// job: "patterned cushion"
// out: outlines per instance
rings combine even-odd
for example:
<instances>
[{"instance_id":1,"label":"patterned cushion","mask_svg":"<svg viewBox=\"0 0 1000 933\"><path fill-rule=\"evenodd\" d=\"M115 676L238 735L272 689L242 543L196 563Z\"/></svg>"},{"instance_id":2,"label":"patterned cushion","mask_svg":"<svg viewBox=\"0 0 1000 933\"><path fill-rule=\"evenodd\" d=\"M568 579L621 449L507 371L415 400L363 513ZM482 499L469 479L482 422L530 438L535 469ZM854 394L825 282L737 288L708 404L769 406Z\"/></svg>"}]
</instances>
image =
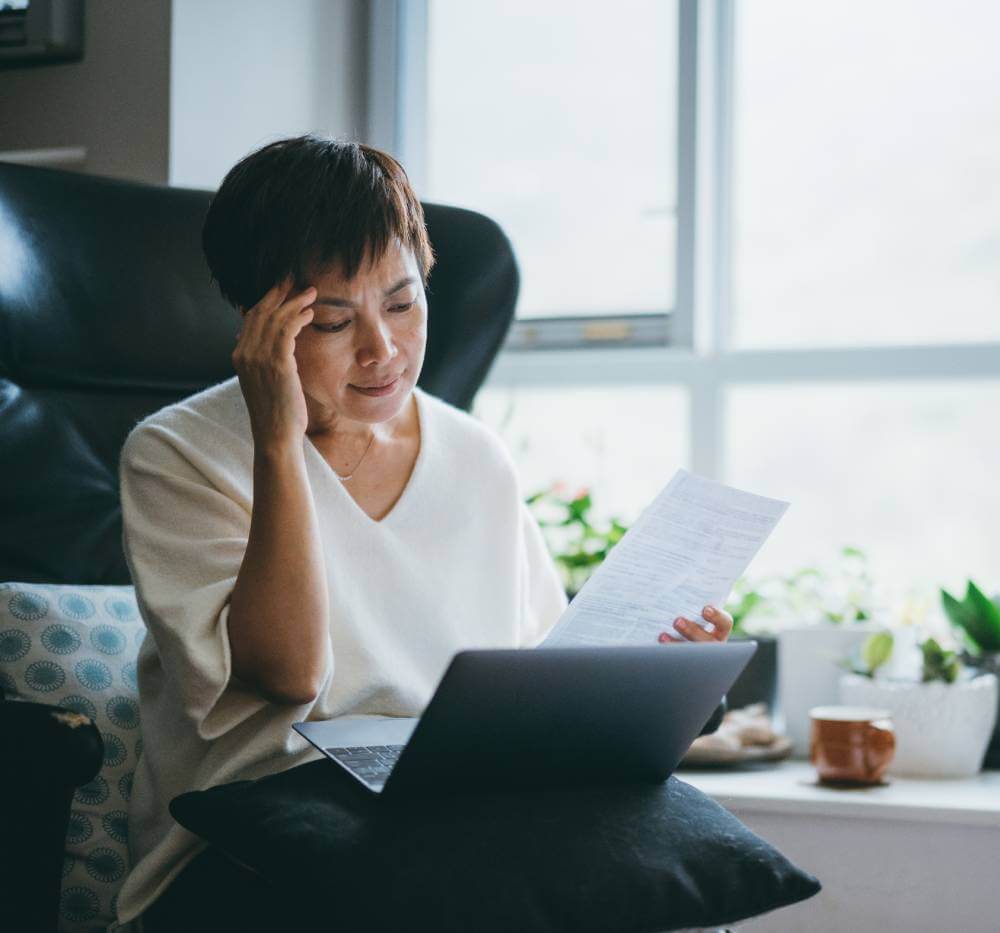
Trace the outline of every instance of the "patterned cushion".
<instances>
[{"instance_id":1,"label":"patterned cushion","mask_svg":"<svg viewBox=\"0 0 1000 933\"><path fill-rule=\"evenodd\" d=\"M76 790L67 834L60 908L60 931L81 931L102 928L113 920L117 892L128 870L127 813L133 773L141 746L135 658L146 631L131 586L84 586L0 583L0 683L8 697L53 704L84 713L95 721L105 743L104 765L95 780Z\"/></svg>"}]
</instances>

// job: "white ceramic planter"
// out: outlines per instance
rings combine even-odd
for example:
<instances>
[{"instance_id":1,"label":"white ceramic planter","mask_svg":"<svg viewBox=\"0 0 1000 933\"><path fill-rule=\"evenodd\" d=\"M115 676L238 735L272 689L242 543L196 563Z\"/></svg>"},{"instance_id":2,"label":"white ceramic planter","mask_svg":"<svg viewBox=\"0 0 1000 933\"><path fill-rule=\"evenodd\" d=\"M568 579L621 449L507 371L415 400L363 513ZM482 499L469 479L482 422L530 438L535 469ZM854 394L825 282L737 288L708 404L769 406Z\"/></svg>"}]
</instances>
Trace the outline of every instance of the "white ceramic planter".
<instances>
[{"instance_id":1,"label":"white ceramic planter","mask_svg":"<svg viewBox=\"0 0 1000 933\"><path fill-rule=\"evenodd\" d=\"M951 684L940 682L923 683L880 680L849 674L840 679L840 699L844 704L877 706L890 710L896 733L896 751L887 773L900 776L953 778L973 776L980 771L997 714L998 679L994 674L986 674Z\"/></svg>"},{"instance_id":2,"label":"white ceramic planter","mask_svg":"<svg viewBox=\"0 0 1000 933\"><path fill-rule=\"evenodd\" d=\"M821 624L784 629L779 632L778 671L779 703L785 731L793 743L793 754L800 757L808 757L811 725L808 711L814 707L839 703L839 680L844 671L839 662L850 657L867 636L882 628L874 623L856 623L847 625Z\"/></svg>"}]
</instances>

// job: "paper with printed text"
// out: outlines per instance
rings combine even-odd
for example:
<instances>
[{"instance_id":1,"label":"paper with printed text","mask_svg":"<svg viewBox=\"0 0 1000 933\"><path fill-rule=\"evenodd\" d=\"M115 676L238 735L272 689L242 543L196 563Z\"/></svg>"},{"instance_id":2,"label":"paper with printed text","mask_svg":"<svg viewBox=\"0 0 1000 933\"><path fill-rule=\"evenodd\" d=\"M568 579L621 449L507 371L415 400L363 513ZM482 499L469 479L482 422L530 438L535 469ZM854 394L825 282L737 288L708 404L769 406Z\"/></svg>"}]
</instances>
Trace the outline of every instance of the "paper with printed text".
<instances>
[{"instance_id":1,"label":"paper with printed text","mask_svg":"<svg viewBox=\"0 0 1000 933\"><path fill-rule=\"evenodd\" d=\"M672 624L681 615L708 627L701 614L707 604L722 608L736 580L743 574L788 507L787 502L753 494L679 469L577 594L540 647L619 645L655 645L666 637L685 638Z\"/></svg>"}]
</instances>

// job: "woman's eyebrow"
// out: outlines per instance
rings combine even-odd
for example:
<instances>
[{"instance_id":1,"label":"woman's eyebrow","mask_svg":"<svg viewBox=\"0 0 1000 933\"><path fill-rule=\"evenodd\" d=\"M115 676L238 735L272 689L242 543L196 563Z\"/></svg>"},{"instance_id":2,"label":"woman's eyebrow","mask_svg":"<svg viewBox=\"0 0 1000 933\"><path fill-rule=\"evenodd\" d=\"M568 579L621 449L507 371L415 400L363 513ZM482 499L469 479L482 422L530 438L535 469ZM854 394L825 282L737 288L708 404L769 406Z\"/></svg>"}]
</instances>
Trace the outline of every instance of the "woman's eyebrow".
<instances>
[{"instance_id":1,"label":"woman's eyebrow","mask_svg":"<svg viewBox=\"0 0 1000 933\"><path fill-rule=\"evenodd\" d=\"M357 304L349 299L333 296L320 296L312 303L337 307L352 308ZM418 280L413 276L406 276L385 291L383 295L387 297L397 292L408 285L413 284Z\"/></svg>"},{"instance_id":2,"label":"woman's eyebrow","mask_svg":"<svg viewBox=\"0 0 1000 933\"><path fill-rule=\"evenodd\" d=\"M413 276L406 276L383 293L387 297L402 289L404 287L408 285L413 284L418 280Z\"/></svg>"}]
</instances>

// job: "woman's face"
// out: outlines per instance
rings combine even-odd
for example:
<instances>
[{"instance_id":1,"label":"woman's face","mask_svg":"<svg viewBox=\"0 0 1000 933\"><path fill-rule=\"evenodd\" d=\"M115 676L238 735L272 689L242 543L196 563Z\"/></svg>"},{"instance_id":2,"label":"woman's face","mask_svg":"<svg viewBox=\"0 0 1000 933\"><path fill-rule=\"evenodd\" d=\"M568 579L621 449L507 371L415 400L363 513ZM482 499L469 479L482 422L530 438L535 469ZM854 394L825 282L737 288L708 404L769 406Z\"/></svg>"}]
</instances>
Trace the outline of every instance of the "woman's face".
<instances>
[{"instance_id":1,"label":"woman's face","mask_svg":"<svg viewBox=\"0 0 1000 933\"><path fill-rule=\"evenodd\" d=\"M426 344L427 306L419 269L412 250L393 240L378 264L364 263L353 279L345 279L336 268L319 275L302 285L317 288L313 319L296 338L295 356L310 418L309 432L327 430L343 419L368 423L387 421L401 412L421 372Z\"/></svg>"}]
</instances>

